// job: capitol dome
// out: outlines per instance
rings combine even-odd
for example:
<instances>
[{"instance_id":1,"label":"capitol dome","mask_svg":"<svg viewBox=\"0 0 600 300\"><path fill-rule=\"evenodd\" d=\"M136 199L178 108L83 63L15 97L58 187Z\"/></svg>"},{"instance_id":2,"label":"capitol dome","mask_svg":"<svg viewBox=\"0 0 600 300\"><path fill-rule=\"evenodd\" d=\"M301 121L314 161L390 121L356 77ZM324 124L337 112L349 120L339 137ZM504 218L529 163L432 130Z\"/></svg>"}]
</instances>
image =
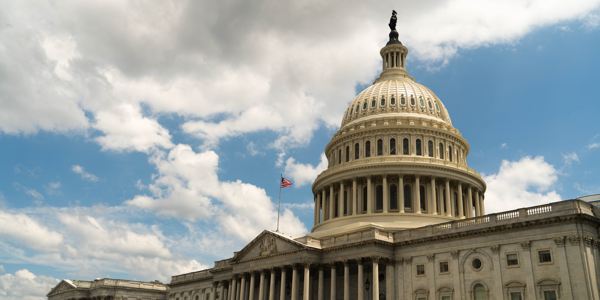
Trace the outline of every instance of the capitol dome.
<instances>
[{"instance_id":1,"label":"capitol dome","mask_svg":"<svg viewBox=\"0 0 600 300\"><path fill-rule=\"evenodd\" d=\"M372 85L366 88L357 95L345 111L340 128L334 135L325 150L329 166L314 180L313 191L315 204L312 237L318 237L345 234L371 226L389 230L401 230L483 215L485 183L479 174L467 165L469 145L452 123L449 113L440 99L430 89L414 80L407 71L405 67L408 50L397 38L397 32L391 31L389 42L380 51L382 59L382 72Z\"/></svg>"}]
</instances>

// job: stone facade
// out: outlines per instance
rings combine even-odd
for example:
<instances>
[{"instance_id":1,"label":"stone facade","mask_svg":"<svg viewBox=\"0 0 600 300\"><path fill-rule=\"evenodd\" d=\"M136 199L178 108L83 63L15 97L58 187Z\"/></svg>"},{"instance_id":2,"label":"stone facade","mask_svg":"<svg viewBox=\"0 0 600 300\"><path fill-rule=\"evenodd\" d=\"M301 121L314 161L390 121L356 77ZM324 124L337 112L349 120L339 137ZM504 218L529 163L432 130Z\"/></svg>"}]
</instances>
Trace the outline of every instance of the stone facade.
<instances>
[{"instance_id":1,"label":"stone facade","mask_svg":"<svg viewBox=\"0 0 600 300\"><path fill-rule=\"evenodd\" d=\"M391 231L373 226L354 232L320 238L307 237L292 239L276 232L265 231L230 259L216 262L215 267L208 270L172 276L168 300L231 300L362 299L366 300L385 299L599 299L599 269L597 265L600 253L598 232L600 209L580 200L570 200L550 204L399 231Z\"/></svg>"},{"instance_id":2,"label":"stone facade","mask_svg":"<svg viewBox=\"0 0 600 300\"><path fill-rule=\"evenodd\" d=\"M157 282L146 282L126 280L112 279L105 278L91 281L75 280L63 280L47 294L48 300L162 300L166 299L167 293L167 285Z\"/></svg>"}]
</instances>

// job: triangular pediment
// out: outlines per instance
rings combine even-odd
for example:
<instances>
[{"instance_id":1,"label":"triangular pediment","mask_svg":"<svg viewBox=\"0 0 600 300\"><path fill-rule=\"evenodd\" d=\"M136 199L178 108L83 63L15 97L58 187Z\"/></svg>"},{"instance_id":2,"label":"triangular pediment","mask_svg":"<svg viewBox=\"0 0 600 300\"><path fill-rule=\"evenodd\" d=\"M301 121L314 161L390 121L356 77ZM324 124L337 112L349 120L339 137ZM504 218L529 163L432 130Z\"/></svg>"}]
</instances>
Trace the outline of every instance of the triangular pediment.
<instances>
[{"instance_id":1,"label":"triangular pediment","mask_svg":"<svg viewBox=\"0 0 600 300\"><path fill-rule=\"evenodd\" d=\"M77 286L70 281L68 280L61 280L48 294L48 296L60 293L71 290L77 289Z\"/></svg>"},{"instance_id":2,"label":"triangular pediment","mask_svg":"<svg viewBox=\"0 0 600 300\"><path fill-rule=\"evenodd\" d=\"M240 251L235 254L233 260L237 262L247 261L257 259L264 258L280 254L289 253L308 248L306 245L278 233L265 230L249 243Z\"/></svg>"}]
</instances>

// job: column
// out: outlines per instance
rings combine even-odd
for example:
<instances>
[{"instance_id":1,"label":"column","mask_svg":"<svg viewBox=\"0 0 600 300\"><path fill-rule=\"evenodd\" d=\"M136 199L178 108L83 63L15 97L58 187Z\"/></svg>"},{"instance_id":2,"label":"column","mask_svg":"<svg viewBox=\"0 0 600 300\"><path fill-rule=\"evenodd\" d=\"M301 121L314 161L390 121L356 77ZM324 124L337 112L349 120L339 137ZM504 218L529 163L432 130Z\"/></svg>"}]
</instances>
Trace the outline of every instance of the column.
<instances>
[{"instance_id":1,"label":"column","mask_svg":"<svg viewBox=\"0 0 600 300\"><path fill-rule=\"evenodd\" d=\"M398 183L399 206L399 209L400 213L404 213L405 212L404 201L404 186L403 177L400 173Z\"/></svg>"},{"instance_id":2,"label":"column","mask_svg":"<svg viewBox=\"0 0 600 300\"><path fill-rule=\"evenodd\" d=\"M368 177L367 178L367 214L371 214L373 205L372 204L372 196L373 192L372 187L372 181L370 176Z\"/></svg>"},{"instance_id":3,"label":"column","mask_svg":"<svg viewBox=\"0 0 600 300\"><path fill-rule=\"evenodd\" d=\"M349 269L349 263L348 261L344 261L344 290L343 299L345 300L349 300L350 298L350 293L349 276L350 278Z\"/></svg>"},{"instance_id":4,"label":"column","mask_svg":"<svg viewBox=\"0 0 600 300\"><path fill-rule=\"evenodd\" d=\"M224 282L221 282L218 284L219 288L219 299L224 299L225 294L224 291Z\"/></svg>"},{"instance_id":5,"label":"column","mask_svg":"<svg viewBox=\"0 0 600 300\"><path fill-rule=\"evenodd\" d=\"M372 300L379 300L379 265L378 258L373 258L372 263L372 284L373 282L372 289Z\"/></svg>"},{"instance_id":6,"label":"column","mask_svg":"<svg viewBox=\"0 0 600 300\"><path fill-rule=\"evenodd\" d=\"M251 272L250 277L250 282L249 291L248 300L254 300L254 295L255 277L255 273L253 272Z\"/></svg>"},{"instance_id":7,"label":"column","mask_svg":"<svg viewBox=\"0 0 600 300\"><path fill-rule=\"evenodd\" d=\"M436 215L437 213L437 203L436 198L437 200L436 191L436 182L435 177L432 177L431 180L431 194L429 204L430 202L430 208L431 214ZM440 215L441 213L441 207L440 209Z\"/></svg>"},{"instance_id":8,"label":"column","mask_svg":"<svg viewBox=\"0 0 600 300\"><path fill-rule=\"evenodd\" d=\"M270 271L269 290L269 300L275 300L275 288L276 274L274 269L271 269Z\"/></svg>"},{"instance_id":9,"label":"column","mask_svg":"<svg viewBox=\"0 0 600 300\"><path fill-rule=\"evenodd\" d=\"M468 190L466 207L467 213L467 217L469 218L473 217L473 213L472 210L473 206L472 201L472 189L469 185Z\"/></svg>"},{"instance_id":10,"label":"column","mask_svg":"<svg viewBox=\"0 0 600 300\"><path fill-rule=\"evenodd\" d=\"M229 300L236 300L236 290L237 278L233 277L230 282L229 295Z\"/></svg>"},{"instance_id":11,"label":"column","mask_svg":"<svg viewBox=\"0 0 600 300\"><path fill-rule=\"evenodd\" d=\"M217 288L217 283L213 283L212 287L212 291L210 295L210 300L216 300Z\"/></svg>"},{"instance_id":12,"label":"column","mask_svg":"<svg viewBox=\"0 0 600 300\"><path fill-rule=\"evenodd\" d=\"M298 267L294 266L292 268L292 279L291 296L291 300L297 300L298 292L298 273L297 268Z\"/></svg>"},{"instance_id":13,"label":"column","mask_svg":"<svg viewBox=\"0 0 600 300\"><path fill-rule=\"evenodd\" d=\"M395 296L394 290L395 274L394 262L388 260L386 263L386 278L385 276L386 282L385 280L386 286L386 299L396 299Z\"/></svg>"},{"instance_id":14,"label":"column","mask_svg":"<svg viewBox=\"0 0 600 300\"><path fill-rule=\"evenodd\" d=\"M239 292L239 300L244 300L246 299L245 290L245 274L242 274L241 276L241 280Z\"/></svg>"},{"instance_id":15,"label":"column","mask_svg":"<svg viewBox=\"0 0 600 300\"><path fill-rule=\"evenodd\" d=\"M445 185L446 205L445 203L446 209L446 216L452 216L451 200L450 195L450 183L449 179L446 179L445 181Z\"/></svg>"},{"instance_id":16,"label":"column","mask_svg":"<svg viewBox=\"0 0 600 300\"><path fill-rule=\"evenodd\" d=\"M413 197L413 205L414 209L413 211L418 214L422 213L421 212L420 201L420 185L419 176L415 176L415 181Z\"/></svg>"},{"instance_id":17,"label":"column","mask_svg":"<svg viewBox=\"0 0 600 300\"><path fill-rule=\"evenodd\" d=\"M364 280L363 278L364 274L363 265L361 259L358 259L357 262L358 266L357 267L357 300L364 300Z\"/></svg>"},{"instance_id":18,"label":"column","mask_svg":"<svg viewBox=\"0 0 600 300\"><path fill-rule=\"evenodd\" d=\"M462 185L459 181L458 186L458 217L462 219L465 218L463 202Z\"/></svg>"},{"instance_id":19,"label":"column","mask_svg":"<svg viewBox=\"0 0 600 300\"><path fill-rule=\"evenodd\" d=\"M338 215L340 217L344 216L344 209L346 205L344 197L345 191L344 183L342 182L340 182L339 194L338 207L339 208Z\"/></svg>"},{"instance_id":20,"label":"column","mask_svg":"<svg viewBox=\"0 0 600 300\"><path fill-rule=\"evenodd\" d=\"M310 292L310 266L309 264L305 264L304 267L304 276L303 295L303 300L309 300Z\"/></svg>"},{"instance_id":21,"label":"column","mask_svg":"<svg viewBox=\"0 0 600 300\"><path fill-rule=\"evenodd\" d=\"M480 216L482 215L481 213L479 197L480 193L479 190L476 190L475 193L475 206L476 216Z\"/></svg>"},{"instance_id":22,"label":"column","mask_svg":"<svg viewBox=\"0 0 600 300\"><path fill-rule=\"evenodd\" d=\"M487 214L485 212L484 196L483 193L481 194L480 195L480 204L481 214L483 215Z\"/></svg>"},{"instance_id":23,"label":"column","mask_svg":"<svg viewBox=\"0 0 600 300\"><path fill-rule=\"evenodd\" d=\"M321 223L321 216L320 212L321 206L321 196L319 192L317 192L317 199L315 205L315 222L314 224L316 225Z\"/></svg>"},{"instance_id":24,"label":"column","mask_svg":"<svg viewBox=\"0 0 600 300\"><path fill-rule=\"evenodd\" d=\"M334 262L331 266L330 287L330 298L331 300L335 300L336 298L336 267Z\"/></svg>"},{"instance_id":25,"label":"column","mask_svg":"<svg viewBox=\"0 0 600 300\"><path fill-rule=\"evenodd\" d=\"M387 213L389 209L389 189L387 179L387 175L384 174L382 179L383 191L383 213Z\"/></svg>"},{"instance_id":26,"label":"column","mask_svg":"<svg viewBox=\"0 0 600 300\"><path fill-rule=\"evenodd\" d=\"M327 208L328 207L327 204L326 191L324 188L321 192L321 196L322 204L321 202L322 208L322 213L323 213L322 217L323 221L324 221L328 219Z\"/></svg>"},{"instance_id":27,"label":"column","mask_svg":"<svg viewBox=\"0 0 600 300\"><path fill-rule=\"evenodd\" d=\"M258 300L264 300L264 291L265 279L265 275L264 271L261 271L260 274L259 289L259 293Z\"/></svg>"},{"instance_id":28,"label":"column","mask_svg":"<svg viewBox=\"0 0 600 300\"><path fill-rule=\"evenodd\" d=\"M286 271L284 267L283 266L281 270L280 287L280 300L285 300L285 294L286 276ZM239 299L242 300L244 299Z\"/></svg>"},{"instance_id":29,"label":"column","mask_svg":"<svg viewBox=\"0 0 600 300\"><path fill-rule=\"evenodd\" d=\"M334 188L333 184L331 185L330 186L329 205L329 214L330 212L329 218L332 219L334 218L335 214L335 209Z\"/></svg>"},{"instance_id":30,"label":"column","mask_svg":"<svg viewBox=\"0 0 600 300\"><path fill-rule=\"evenodd\" d=\"M357 204L358 200L357 193L357 180L355 179L353 179L352 186L352 215L356 215L357 213Z\"/></svg>"},{"instance_id":31,"label":"column","mask_svg":"<svg viewBox=\"0 0 600 300\"><path fill-rule=\"evenodd\" d=\"M325 299L323 298L324 294L323 295L324 279L324 272L322 266L319 266L318 275L318 293L317 300L321 300Z\"/></svg>"}]
</instances>

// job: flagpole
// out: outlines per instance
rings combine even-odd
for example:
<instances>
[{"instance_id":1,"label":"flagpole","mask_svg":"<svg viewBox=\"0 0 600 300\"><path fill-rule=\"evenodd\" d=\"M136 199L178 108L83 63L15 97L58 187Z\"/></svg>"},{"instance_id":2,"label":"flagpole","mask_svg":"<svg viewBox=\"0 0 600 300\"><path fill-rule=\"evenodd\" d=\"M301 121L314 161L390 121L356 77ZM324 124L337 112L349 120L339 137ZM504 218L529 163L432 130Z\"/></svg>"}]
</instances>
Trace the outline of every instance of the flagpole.
<instances>
[{"instance_id":1,"label":"flagpole","mask_svg":"<svg viewBox=\"0 0 600 300\"><path fill-rule=\"evenodd\" d=\"M279 187L278 205L278 209L277 220L276 232L279 232L279 227L280 215L281 197L281 183L283 179L282 173L280 176Z\"/></svg>"}]
</instances>

